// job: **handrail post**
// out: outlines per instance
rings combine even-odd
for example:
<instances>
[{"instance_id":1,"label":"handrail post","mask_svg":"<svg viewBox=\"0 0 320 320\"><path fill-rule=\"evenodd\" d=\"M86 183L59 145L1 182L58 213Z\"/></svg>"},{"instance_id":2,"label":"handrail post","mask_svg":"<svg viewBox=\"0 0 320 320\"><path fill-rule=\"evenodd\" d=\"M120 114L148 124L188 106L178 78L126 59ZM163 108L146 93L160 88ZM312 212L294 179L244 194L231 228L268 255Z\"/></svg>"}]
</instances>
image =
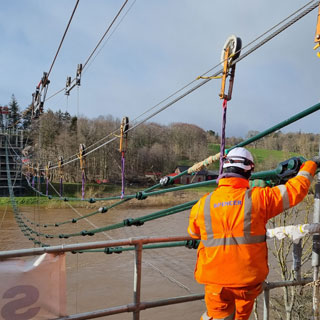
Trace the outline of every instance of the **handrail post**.
<instances>
[{"instance_id":1,"label":"handrail post","mask_svg":"<svg viewBox=\"0 0 320 320\"><path fill-rule=\"evenodd\" d=\"M140 240L139 243L135 244L135 254L134 275L134 304L136 309L133 313L133 320L139 320L140 318L140 312L141 292L141 274L142 254L142 243Z\"/></svg>"},{"instance_id":2,"label":"handrail post","mask_svg":"<svg viewBox=\"0 0 320 320\"><path fill-rule=\"evenodd\" d=\"M313 235L313 245L312 256L313 278L314 283L313 289L313 320L320 320L319 301L319 286L316 282L319 278L319 267L320 241L320 234L318 233ZM320 173L317 176L317 181L315 187L314 204L314 208L313 223L320 223Z\"/></svg>"},{"instance_id":3,"label":"handrail post","mask_svg":"<svg viewBox=\"0 0 320 320\"><path fill-rule=\"evenodd\" d=\"M269 320L269 304L270 290L267 286L264 290L264 297L263 304L264 308L263 315L263 320Z\"/></svg>"},{"instance_id":4,"label":"handrail post","mask_svg":"<svg viewBox=\"0 0 320 320\"><path fill-rule=\"evenodd\" d=\"M293 263L294 279L300 281L301 279L301 266L302 248L302 243L301 238L298 243L293 243L293 249L292 253L293 259Z\"/></svg>"}]
</instances>

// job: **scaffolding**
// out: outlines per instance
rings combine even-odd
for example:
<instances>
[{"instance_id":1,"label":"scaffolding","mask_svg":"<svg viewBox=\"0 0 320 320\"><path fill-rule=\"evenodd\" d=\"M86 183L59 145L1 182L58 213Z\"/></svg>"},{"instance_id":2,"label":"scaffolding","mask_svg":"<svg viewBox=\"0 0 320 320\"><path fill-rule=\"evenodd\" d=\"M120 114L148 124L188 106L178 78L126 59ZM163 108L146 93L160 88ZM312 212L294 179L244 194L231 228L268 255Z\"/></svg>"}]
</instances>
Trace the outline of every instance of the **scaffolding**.
<instances>
[{"instance_id":1,"label":"scaffolding","mask_svg":"<svg viewBox=\"0 0 320 320\"><path fill-rule=\"evenodd\" d=\"M8 179L6 167L5 144L6 140L10 146L9 160L9 164L10 172L13 182L14 192L16 196L20 196L24 194L24 186L22 174L21 169L21 164L22 156L21 152L24 146L23 140L24 142L23 130L12 128L7 129L7 128L0 127L0 196L9 196L9 192Z\"/></svg>"}]
</instances>

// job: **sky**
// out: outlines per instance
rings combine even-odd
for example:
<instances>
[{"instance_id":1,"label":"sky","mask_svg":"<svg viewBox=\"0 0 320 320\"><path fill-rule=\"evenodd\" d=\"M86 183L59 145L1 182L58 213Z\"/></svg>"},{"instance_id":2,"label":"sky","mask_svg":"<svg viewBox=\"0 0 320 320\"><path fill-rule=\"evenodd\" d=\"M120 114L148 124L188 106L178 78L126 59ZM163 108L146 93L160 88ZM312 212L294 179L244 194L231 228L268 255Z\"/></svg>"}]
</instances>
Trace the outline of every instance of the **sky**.
<instances>
[{"instance_id":1,"label":"sky","mask_svg":"<svg viewBox=\"0 0 320 320\"><path fill-rule=\"evenodd\" d=\"M109 115L121 119L126 116L132 121L186 85L192 83L189 89L197 85L202 80L194 81L197 77L219 64L222 49L227 38L231 35L241 37L243 47L308 2L300 0L248 0L244 1L234 0L223 1L211 0L129 0L123 12L98 50L98 54L91 60L83 72L80 87L74 88L68 97L62 92L45 101L45 109L68 111L72 115L80 115L90 118ZM320 60L313 49L317 15L317 8L292 26L248 56L237 64L232 100L228 104L226 136L245 137L250 130L262 131L319 102L319 82ZM32 95L44 72L49 70L75 4L76 0L11 0L0 2L0 105L7 105L14 94L22 111L31 103ZM85 62L123 4L124 0L80 0L69 29L49 78L50 82L47 98L64 88L67 76L74 78L78 64ZM166 125L175 122L192 123L206 130L221 131L222 103L219 97L221 80L212 80L149 120ZM281 131L320 133L320 113L317 112L287 127ZM185 91L166 101L171 101ZM219 70L220 66L207 75Z\"/></svg>"}]
</instances>

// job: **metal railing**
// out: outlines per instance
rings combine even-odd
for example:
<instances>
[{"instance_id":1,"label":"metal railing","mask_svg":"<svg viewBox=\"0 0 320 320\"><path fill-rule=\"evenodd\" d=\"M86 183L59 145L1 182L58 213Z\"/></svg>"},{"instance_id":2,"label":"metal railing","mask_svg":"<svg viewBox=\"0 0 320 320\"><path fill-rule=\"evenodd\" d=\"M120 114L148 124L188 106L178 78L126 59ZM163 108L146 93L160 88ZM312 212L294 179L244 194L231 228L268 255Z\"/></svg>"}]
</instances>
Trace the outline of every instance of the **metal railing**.
<instances>
[{"instance_id":1,"label":"metal railing","mask_svg":"<svg viewBox=\"0 0 320 320\"><path fill-rule=\"evenodd\" d=\"M113 247L130 246L134 246L134 276L133 299L133 303L118 306L65 316L55 319L64 320L71 319L75 320L86 319L90 319L122 313L132 312L134 320L139 320L141 311L151 308L205 299L203 294L193 294L152 301L141 301L142 257L143 245L149 244L174 242L183 241L189 241L193 239L185 236L178 236L176 237L140 237L125 239L94 242L87 243L69 244L49 247L25 249L0 252L0 260L17 257L21 257L39 255L46 253L60 254L60 253L81 251L93 249L104 249ZM272 282L266 282L264 285L263 320L269 320L269 308L270 290L276 288L290 286L304 285L313 281L312 278L301 279L300 275L300 270L295 270L299 280ZM299 261L294 261L294 265L299 265Z\"/></svg>"},{"instance_id":2,"label":"metal railing","mask_svg":"<svg viewBox=\"0 0 320 320\"><path fill-rule=\"evenodd\" d=\"M17 257L40 255L44 253L50 253L57 254L67 252L81 251L83 250L104 248L124 246L134 246L135 255L134 256L135 261L134 266L134 278L133 299L133 303L109 308L71 315L64 317L56 318L62 320L72 319L76 320L97 318L121 313L132 312L134 320L140 320L140 311L147 309L162 306L204 299L204 294L194 294L176 297L171 297L166 299L153 301L141 301L141 278L142 256L143 245L155 243L163 243L188 240L193 240L189 237L182 236L184 237L167 237L163 238L149 237L147 238L139 237L127 239L103 241L77 244L72 244L55 246L40 248L23 249L19 250L5 251L0 252L0 260Z\"/></svg>"}]
</instances>

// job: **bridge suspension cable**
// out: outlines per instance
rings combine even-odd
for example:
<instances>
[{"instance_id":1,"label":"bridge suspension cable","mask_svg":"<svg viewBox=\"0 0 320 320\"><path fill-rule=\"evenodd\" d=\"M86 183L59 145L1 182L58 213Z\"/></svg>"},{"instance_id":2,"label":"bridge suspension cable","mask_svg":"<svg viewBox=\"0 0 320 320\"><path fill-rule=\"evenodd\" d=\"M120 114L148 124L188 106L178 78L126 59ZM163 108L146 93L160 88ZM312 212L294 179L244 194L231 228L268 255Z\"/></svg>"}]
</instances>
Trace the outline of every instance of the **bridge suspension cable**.
<instances>
[{"instance_id":1,"label":"bridge suspension cable","mask_svg":"<svg viewBox=\"0 0 320 320\"><path fill-rule=\"evenodd\" d=\"M48 72L47 76L49 79L49 76L51 72L56 60L63 43L64 40L69 28L74 15L79 3L79 0L77 0L75 6L73 10L70 18L61 40L56 53L53 60Z\"/></svg>"},{"instance_id":2,"label":"bridge suspension cable","mask_svg":"<svg viewBox=\"0 0 320 320\"><path fill-rule=\"evenodd\" d=\"M100 39L95 47L86 60L82 65L82 70L84 70L94 55L98 48L101 44L106 36L109 32L112 27L118 18L122 11L125 7L128 1L129 0L125 0L120 9ZM46 101L52 98L65 90L65 87L64 87L53 94L44 101ZM72 79L74 80L71 80L70 84L74 83L76 80L76 78ZM130 10L132 6L131 6L128 11ZM121 23L122 19L120 22Z\"/></svg>"},{"instance_id":3,"label":"bridge suspension cable","mask_svg":"<svg viewBox=\"0 0 320 320\"><path fill-rule=\"evenodd\" d=\"M272 39L291 26L305 16L315 9L316 9L319 4L319 1L312 1L307 4L284 19L273 27L268 30L247 45L242 48L242 54L236 59L232 61L231 66L239 62ZM178 93L185 89L195 82L197 80L194 80L180 89L175 92L154 106L150 108L131 121L129 131L133 130L168 108L204 85L214 78L223 72L222 68L210 76L210 78L204 80L195 86L191 88L182 94L166 104L143 119L137 122L137 120L148 113L161 105L168 100L173 97ZM118 137L114 137L109 140L103 143L91 150L87 152L86 156L106 145L116 140ZM272 31L280 24L281 26L250 49L244 52L245 48L259 40L265 35ZM77 159L75 154L69 158L70 160L66 161L65 165L73 162L78 160ZM283 25L281 24L293 16L295 17L290 20L285 24ZM217 65L205 73L206 74L211 70L215 69L219 66L221 62ZM99 140L100 141L111 136L113 134L108 134L106 137ZM301 11L303 11L297 15L295 14ZM314 3L312 5L308 6L310 3ZM56 166L53 166L52 169L56 168ZM91 149L90 145L87 149ZM121 129L119 128L116 132Z\"/></svg>"}]
</instances>

